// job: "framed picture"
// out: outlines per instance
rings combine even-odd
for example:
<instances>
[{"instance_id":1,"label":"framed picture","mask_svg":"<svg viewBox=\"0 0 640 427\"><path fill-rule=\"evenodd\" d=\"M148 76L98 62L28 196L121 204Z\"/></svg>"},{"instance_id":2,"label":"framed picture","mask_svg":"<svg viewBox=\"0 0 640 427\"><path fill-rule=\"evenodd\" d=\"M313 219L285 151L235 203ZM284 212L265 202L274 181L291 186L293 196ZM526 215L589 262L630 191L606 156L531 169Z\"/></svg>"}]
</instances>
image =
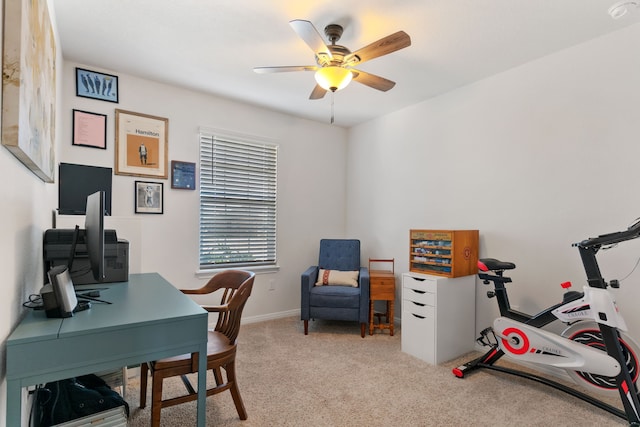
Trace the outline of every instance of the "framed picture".
<instances>
[{"instance_id":1,"label":"framed picture","mask_svg":"<svg viewBox=\"0 0 640 427\"><path fill-rule=\"evenodd\" d=\"M135 181L135 213L156 214L163 214L163 183L155 182Z\"/></svg>"},{"instance_id":2,"label":"framed picture","mask_svg":"<svg viewBox=\"0 0 640 427\"><path fill-rule=\"evenodd\" d=\"M4 1L2 49L3 76L2 81L2 144L33 173L45 182L53 183L56 164L55 155L56 79L56 42L46 0L33 0L31 1Z\"/></svg>"},{"instance_id":3,"label":"framed picture","mask_svg":"<svg viewBox=\"0 0 640 427\"><path fill-rule=\"evenodd\" d=\"M80 68L76 68L76 96L89 98L118 103L118 77L113 75L103 73Z\"/></svg>"},{"instance_id":4,"label":"framed picture","mask_svg":"<svg viewBox=\"0 0 640 427\"><path fill-rule=\"evenodd\" d=\"M72 145L89 147L102 149L106 149L106 129L107 115L73 109L73 128Z\"/></svg>"},{"instance_id":5,"label":"framed picture","mask_svg":"<svg viewBox=\"0 0 640 427\"><path fill-rule=\"evenodd\" d=\"M167 139L168 131L168 119L144 114L116 109L115 114L116 131L115 136L115 174L166 179L168 174L167 163L168 143Z\"/></svg>"},{"instance_id":6,"label":"framed picture","mask_svg":"<svg viewBox=\"0 0 640 427\"><path fill-rule=\"evenodd\" d=\"M178 189L182 189L195 190L195 163L179 161L171 161L171 188Z\"/></svg>"}]
</instances>

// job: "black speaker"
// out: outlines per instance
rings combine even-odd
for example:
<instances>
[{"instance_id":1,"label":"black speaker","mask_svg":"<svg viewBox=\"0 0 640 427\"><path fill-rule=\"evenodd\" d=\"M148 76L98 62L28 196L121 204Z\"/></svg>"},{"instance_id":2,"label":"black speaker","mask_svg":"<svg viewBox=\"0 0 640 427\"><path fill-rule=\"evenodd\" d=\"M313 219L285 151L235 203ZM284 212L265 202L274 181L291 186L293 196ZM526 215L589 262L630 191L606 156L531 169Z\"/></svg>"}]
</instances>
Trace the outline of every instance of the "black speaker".
<instances>
[{"instance_id":1,"label":"black speaker","mask_svg":"<svg viewBox=\"0 0 640 427\"><path fill-rule=\"evenodd\" d=\"M42 288L41 295L44 307L47 317L54 318L62 318L71 317L78 303L73 284L68 270L66 266L56 266L49 270L48 275L49 279L49 283Z\"/></svg>"}]
</instances>

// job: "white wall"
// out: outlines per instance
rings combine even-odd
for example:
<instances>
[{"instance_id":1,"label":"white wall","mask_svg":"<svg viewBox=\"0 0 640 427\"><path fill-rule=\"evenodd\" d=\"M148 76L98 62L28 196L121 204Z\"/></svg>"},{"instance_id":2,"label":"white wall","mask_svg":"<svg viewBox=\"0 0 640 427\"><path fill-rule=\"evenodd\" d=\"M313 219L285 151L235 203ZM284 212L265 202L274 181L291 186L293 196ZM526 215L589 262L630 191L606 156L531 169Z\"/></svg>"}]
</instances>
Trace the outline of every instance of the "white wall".
<instances>
[{"instance_id":1,"label":"white wall","mask_svg":"<svg viewBox=\"0 0 640 427\"><path fill-rule=\"evenodd\" d=\"M257 320L299 311L300 272L316 262L319 239L326 236L343 236L345 229L346 129L301 119L244 104L122 74L114 70L98 70L119 76L119 104L75 97L75 67L95 69L89 65L66 62L63 71L62 139L59 160L65 162L114 167L115 108L169 118L169 160L199 162L198 129L202 126L270 138L279 145L278 198L278 254L279 272L259 274L244 314L245 318ZM119 237L131 241L131 272L158 271L177 287L194 288L202 285L207 280L194 275L198 269L198 232L199 196L197 191L171 189L169 180L113 175L113 218L106 218L107 226L115 228ZM73 108L107 115L107 150L72 146L71 120ZM164 183L164 215L134 214L134 183L137 179ZM61 217L58 226L63 227L75 220L83 222L84 217ZM275 280L275 291L268 290L270 280Z\"/></svg>"},{"instance_id":2,"label":"white wall","mask_svg":"<svg viewBox=\"0 0 640 427\"><path fill-rule=\"evenodd\" d=\"M3 295L0 299L0 426L5 426L6 402L6 340L23 314L22 303L27 300L29 295L38 293L43 281L42 232L51 225L51 211L48 206L47 188L52 184L46 184L33 174L6 149L3 146L0 150L0 170L2 207L0 211L1 236L0 241L0 269L2 276L0 283L0 291Z\"/></svg>"},{"instance_id":3,"label":"white wall","mask_svg":"<svg viewBox=\"0 0 640 427\"><path fill-rule=\"evenodd\" d=\"M244 314L249 322L299 312L300 273L317 261L318 241L323 237L342 237L345 230L346 131L342 128L314 122L117 73L112 70L102 70L119 76L120 104L75 97L75 63L58 66L58 89L56 143L57 161L114 167L114 112L117 108L169 118L169 159L198 162L198 127L206 126L272 138L279 144L278 205L278 272L258 275ZM46 184L29 171L6 148L0 148L0 185L3 205L0 211L1 236L0 243L0 266L2 273L0 308L0 427L5 426L6 390L5 362L6 340L24 313L22 304L30 294L38 293L43 281L42 238L44 230L52 227L52 212L57 206L57 184ZM106 226L116 228L119 237L130 240L132 256L131 272L158 271L177 287L192 288L200 286L207 279L195 277L198 266L198 191L172 190L169 181L164 180L164 215L134 215L134 181L142 178L116 175L113 180L113 216L106 219ZM79 109L108 115L107 150L102 150L71 145L72 109ZM58 216L57 227L67 227L84 223L83 216ZM269 280L275 280L275 290L268 291Z\"/></svg>"},{"instance_id":4,"label":"white wall","mask_svg":"<svg viewBox=\"0 0 640 427\"><path fill-rule=\"evenodd\" d=\"M258 275L251 298L245 309L245 316L251 321L299 312L300 273L317 260L318 240L325 236L342 237L345 229L346 130L340 128L311 122L241 104L119 74L121 103L115 104L75 97L74 76L75 64L65 64L61 69L62 88L58 88L59 99L57 135L58 161L113 167L114 151L114 108L120 108L169 118L169 159L198 162L197 128L201 126L222 128L273 138L279 143L278 210L278 244L279 272ZM52 226L52 212L57 206L57 184L45 184L25 167L3 147L0 151L0 173L3 207L0 211L0 223L3 229L0 241L0 266L3 272L2 289L3 297L0 301L0 427L5 425L6 388L5 369L5 342L24 312L21 304L33 293L38 293L43 281L42 233ZM106 226L116 228L120 237L130 240L132 256L131 272L158 271L178 287L198 287L206 280L195 276L198 265L198 195L196 191L171 190L169 181L164 181L165 203L163 215L134 215L133 203L134 177L114 176L113 216L106 219ZM108 115L107 151L71 145L71 110L75 108ZM85 222L83 216L59 216L57 227L68 227ZM267 291L269 280L275 280L275 291Z\"/></svg>"},{"instance_id":5,"label":"white wall","mask_svg":"<svg viewBox=\"0 0 640 427\"><path fill-rule=\"evenodd\" d=\"M61 82L57 142L60 161L113 167L115 107L169 118L169 159L197 162L197 128L202 125L274 138L280 143L278 233L280 272L259 276L245 314L255 320L299 309L299 273L317 258L317 241L322 237L357 237L363 241L363 257L396 257L398 272L407 271L409 228L479 228L481 235L480 254L517 262L511 300L531 313L559 299L559 283L571 279L579 289L585 281L576 250L569 245L588 236L620 230L640 214L635 188L638 177L637 159L640 153L638 114L640 99L640 60L638 56L639 24L512 70L346 131L340 128L299 119L266 110L105 70L120 77L120 104L115 104L75 97L74 63L59 67ZM42 231L50 226L51 211L57 204L56 186L44 184L2 147L0 151L0 176L2 192L0 259L3 275L0 305L0 414L5 414L6 392L4 361L6 338L19 320L23 300L38 289L42 280ZM197 263L198 192L173 190L165 180L165 213L161 215L135 215L133 209L133 177L114 176L113 221L125 230L119 237L128 238L136 255L135 271L158 271L179 287L196 287L204 281L195 277ZM71 146L71 112L73 108L108 114L108 150ZM630 242L601 255L604 278L621 278L632 270L640 254L640 243ZM640 295L636 271L615 293L633 335L640 336L640 313L633 307ZM484 297L485 287L478 284L476 329L487 327L495 313L495 302ZM276 291L266 290L270 279L276 280Z\"/></svg>"},{"instance_id":6,"label":"white wall","mask_svg":"<svg viewBox=\"0 0 640 427\"><path fill-rule=\"evenodd\" d=\"M408 272L408 229L480 229L480 256L515 262L514 283L510 288L512 303L531 314L561 299L559 283L570 280L579 291L586 282L578 252L571 244L591 236L621 230L640 215L640 203L636 187L639 181L640 89L640 24L530 63L349 130L348 207L347 233L362 237L365 256L396 257L398 272ZM632 270L640 255L639 242L630 242L600 256L604 279L622 278ZM632 332L640 338L640 313L635 306L640 297L640 271L636 271L615 294ZM485 297L487 287L477 282L477 331L489 325L497 311L496 302Z\"/></svg>"},{"instance_id":7,"label":"white wall","mask_svg":"<svg viewBox=\"0 0 640 427\"><path fill-rule=\"evenodd\" d=\"M37 294L43 282L42 237L43 231L51 226L52 218L53 185L45 183L28 169L4 147L0 147L0 199L2 203L0 210L0 269L2 276L0 283L0 291L2 295L0 299L0 426L5 426L6 402L6 340L26 311L22 306L31 294ZM59 139L61 122L58 115L56 119L56 140ZM0 8L0 44L2 43L3 23L2 8ZM62 59L58 49L56 63L61 64ZM60 109L60 97L56 101L56 109ZM60 93L60 85L58 82L55 92ZM23 413L27 414L28 406L23 406ZM2 95L0 90L0 105ZM27 395L23 393L25 401Z\"/></svg>"}]
</instances>

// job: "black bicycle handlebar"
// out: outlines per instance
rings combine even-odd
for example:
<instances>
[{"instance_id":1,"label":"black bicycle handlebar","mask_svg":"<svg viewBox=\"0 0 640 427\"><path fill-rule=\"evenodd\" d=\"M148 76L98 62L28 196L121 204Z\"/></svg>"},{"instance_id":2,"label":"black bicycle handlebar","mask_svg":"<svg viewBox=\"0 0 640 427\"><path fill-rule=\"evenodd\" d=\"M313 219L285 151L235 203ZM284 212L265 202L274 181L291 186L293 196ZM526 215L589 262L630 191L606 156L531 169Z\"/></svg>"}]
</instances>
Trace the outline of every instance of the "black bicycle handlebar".
<instances>
[{"instance_id":1,"label":"black bicycle handlebar","mask_svg":"<svg viewBox=\"0 0 640 427\"><path fill-rule=\"evenodd\" d=\"M592 248L599 247L603 245L608 245L634 239L640 237L640 218L638 218L627 230L606 234L584 240L578 243L575 243L571 246L577 246L583 248Z\"/></svg>"}]
</instances>

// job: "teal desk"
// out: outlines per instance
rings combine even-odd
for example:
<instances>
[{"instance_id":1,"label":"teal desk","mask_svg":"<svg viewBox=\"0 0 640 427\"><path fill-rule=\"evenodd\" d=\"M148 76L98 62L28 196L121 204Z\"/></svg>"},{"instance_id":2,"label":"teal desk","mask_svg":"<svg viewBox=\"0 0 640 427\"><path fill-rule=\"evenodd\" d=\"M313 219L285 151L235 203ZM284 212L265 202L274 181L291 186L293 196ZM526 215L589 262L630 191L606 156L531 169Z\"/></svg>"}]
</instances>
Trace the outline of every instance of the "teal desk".
<instances>
[{"instance_id":1,"label":"teal desk","mask_svg":"<svg viewBox=\"0 0 640 427\"><path fill-rule=\"evenodd\" d=\"M114 369L186 353L206 353L208 316L206 311L156 273L130 275L128 282L104 284L92 286L107 288L101 291L101 298L114 304L94 303L91 309L77 313L72 317L64 319L48 319L43 311L30 311L8 339L6 346L7 409L7 427L21 426L22 388L29 386L91 373ZM199 357L197 421L200 427L205 427L206 401L206 357Z\"/></svg>"}]
</instances>

